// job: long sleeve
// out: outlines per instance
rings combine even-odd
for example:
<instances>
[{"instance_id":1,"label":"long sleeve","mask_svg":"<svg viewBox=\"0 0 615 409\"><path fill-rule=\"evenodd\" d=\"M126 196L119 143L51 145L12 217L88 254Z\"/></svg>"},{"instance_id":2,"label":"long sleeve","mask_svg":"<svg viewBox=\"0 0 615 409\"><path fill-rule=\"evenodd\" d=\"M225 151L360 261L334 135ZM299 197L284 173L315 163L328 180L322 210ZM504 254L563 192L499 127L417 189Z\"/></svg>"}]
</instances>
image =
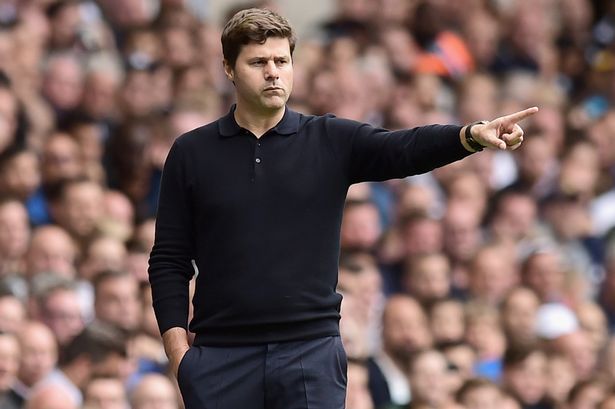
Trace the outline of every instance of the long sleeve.
<instances>
[{"instance_id":1,"label":"long sleeve","mask_svg":"<svg viewBox=\"0 0 615 409\"><path fill-rule=\"evenodd\" d=\"M432 125L397 131L390 131L354 121L329 117L327 121L327 132L331 137L348 174L350 184L365 181L381 181L393 178L399 178L427 172L436 168L466 157L472 153L464 149L459 139L459 134L461 127L453 125Z\"/></svg>"},{"instance_id":2,"label":"long sleeve","mask_svg":"<svg viewBox=\"0 0 615 409\"><path fill-rule=\"evenodd\" d=\"M155 242L149 260L149 280L151 284L153 299L153 305L161 334L173 327L187 327L188 308L189 298L188 283L194 273L191 261L194 257L194 236L192 220L192 207L190 203L190 193L191 185L188 179L187 164L184 160L177 140L170 151L163 170L157 214Z\"/></svg>"}]
</instances>

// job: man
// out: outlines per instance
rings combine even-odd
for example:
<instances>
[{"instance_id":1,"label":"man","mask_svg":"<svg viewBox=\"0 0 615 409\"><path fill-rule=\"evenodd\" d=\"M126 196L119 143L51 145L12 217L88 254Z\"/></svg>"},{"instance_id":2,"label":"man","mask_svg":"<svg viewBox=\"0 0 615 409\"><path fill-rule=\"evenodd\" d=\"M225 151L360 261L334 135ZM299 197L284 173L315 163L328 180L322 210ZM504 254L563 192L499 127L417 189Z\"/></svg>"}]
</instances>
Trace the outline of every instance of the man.
<instances>
[{"instance_id":1,"label":"man","mask_svg":"<svg viewBox=\"0 0 615 409\"><path fill-rule=\"evenodd\" d=\"M101 409L130 409L126 391L122 380L117 377L109 376L105 375L92 378L87 384L84 389L84 408Z\"/></svg>"},{"instance_id":2,"label":"man","mask_svg":"<svg viewBox=\"0 0 615 409\"><path fill-rule=\"evenodd\" d=\"M53 333L60 348L64 348L84 329L86 313L80 301L80 296L77 285L74 281L60 281L50 285L36 295L36 317L47 326Z\"/></svg>"},{"instance_id":3,"label":"man","mask_svg":"<svg viewBox=\"0 0 615 409\"><path fill-rule=\"evenodd\" d=\"M98 377L116 377L125 380L129 370L126 341L123 332L116 327L99 322L94 322L88 326L67 345L60 360L58 368L52 371L45 379L41 381L38 388L45 389L50 386L64 390L71 398L67 400L78 408L84 403L82 392L91 379ZM34 396L38 393L35 389Z\"/></svg>"},{"instance_id":4,"label":"man","mask_svg":"<svg viewBox=\"0 0 615 409\"><path fill-rule=\"evenodd\" d=\"M17 379L17 375L19 366L20 354L19 344L16 336L12 333L0 332L0 408L7 409L17 409L23 406L24 398L15 389Z\"/></svg>"},{"instance_id":5,"label":"man","mask_svg":"<svg viewBox=\"0 0 615 409\"><path fill-rule=\"evenodd\" d=\"M268 10L250 9L235 13L222 32L225 75L234 83L237 103L227 116L176 139L167 158L161 184L155 242L150 259L149 275L153 293L153 303L172 370L177 377L187 408L231 407L260 408L343 408L345 399L346 361L338 330L340 295L336 293L340 225L346 192L351 183L377 181L425 172L464 157L484 146L515 149L522 143L523 132L516 122L536 112L534 108L471 127L433 126L393 132L330 116L306 116L286 108L293 81L292 53L295 42L293 31L286 19ZM196 335L194 347L189 347L186 326L188 310L188 283L193 274L192 259L200 272L193 302L194 316L190 328Z\"/></svg>"},{"instance_id":6,"label":"man","mask_svg":"<svg viewBox=\"0 0 615 409\"><path fill-rule=\"evenodd\" d=\"M23 396L27 398L37 383L45 378L56 367L58 356L58 347L54 335L48 327L37 321L27 321L21 327L17 335L21 352L18 375L19 386L18 390Z\"/></svg>"},{"instance_id":7,"label":"man","mask_svg":"<svg viewBox=\"0 0 615 409\"><path fill-rule=\"evenodd\" d=\"M124 271L107 270L99 273L94 279L95 303L94 305L96 318L102 321L115 325L128 332L137 330L141 322L141 311L139 299L139 286L135 277Z\"/></svg>"},{"instance_id":8,"label":"man","mask_svg":"<svg viewBox=\"0 0 615 409\"><path fill-rule=\"evenodd\" d=\"M176 389L172 382L165 375L151 373L143 376L133 390L130 396L130 401L132 409L176 409L179 405Z\"/></svg>"},{"instance_id":9,"label":"man","mask_svg":"<svg viewBox=\"0 0 615 409\"><path fill-rule=\"evenodd\" d=\"M391 404L405 406L410 402L411 394L408 376L409 366L412 356L419 351L431 348L434 344L429 328L428 319L422 307L417 300L407 295L400 294L389 297L385 306L382 317L382 348L373 358L368 361L369 379L369 388L376 407L383 407Z\"/></svg>"}]
</instances>

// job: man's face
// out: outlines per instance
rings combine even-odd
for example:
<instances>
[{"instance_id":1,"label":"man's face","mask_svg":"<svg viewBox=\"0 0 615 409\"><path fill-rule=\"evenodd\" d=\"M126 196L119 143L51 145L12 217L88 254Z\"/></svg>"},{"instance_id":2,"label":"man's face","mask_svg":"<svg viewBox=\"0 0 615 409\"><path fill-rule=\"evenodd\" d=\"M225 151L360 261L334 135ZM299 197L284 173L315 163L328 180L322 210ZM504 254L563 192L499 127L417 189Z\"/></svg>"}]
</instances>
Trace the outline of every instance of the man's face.
<instances>
[{"instance_id":1,"label":"man's face","mask_svg":"<svg viewBox=\"0 0 615 409\"><path fill-rule=\"evenodd\" d=\"M138 289L138 285L135 279L129 275L124 277L112 278L101 283L96 293L95 308L95 312L98 319L115 324L124 329L134 329L140 324L140 309Z\"/></svg>"},{"instance_id":2,"label":"man's face","mask_svg":"<svg viewBox=\"0 0 615 409\"><path fill-rule=\"evenodd\" d=\"M235 83L238 105L243 105L251 111L262 113L277 111L285 106L292 90L293 78L293 68L289 42L287 38L269 37L263 44L253 43L242 46L233 68L225 59L224 66L226 75Z\"/></svg>"}]
</instances>

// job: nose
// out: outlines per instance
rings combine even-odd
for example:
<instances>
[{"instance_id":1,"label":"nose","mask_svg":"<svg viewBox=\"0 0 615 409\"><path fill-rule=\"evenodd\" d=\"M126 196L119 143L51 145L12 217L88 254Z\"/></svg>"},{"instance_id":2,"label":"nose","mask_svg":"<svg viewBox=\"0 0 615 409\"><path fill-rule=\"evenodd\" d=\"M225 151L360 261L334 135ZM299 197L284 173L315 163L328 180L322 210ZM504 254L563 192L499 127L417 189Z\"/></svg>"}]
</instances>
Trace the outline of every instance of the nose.
<instances>
[{"instance_id":1,"label":"nose","mask_svg":"<svg viewBox=\"0 0 615 409\"><path fill-rule=\"evenodd\" d=\"M278 68L273 60L270 60L265 67L265 79L268 80L274 80L279 78L279 75Z\"/></svg>"}]
</instances>

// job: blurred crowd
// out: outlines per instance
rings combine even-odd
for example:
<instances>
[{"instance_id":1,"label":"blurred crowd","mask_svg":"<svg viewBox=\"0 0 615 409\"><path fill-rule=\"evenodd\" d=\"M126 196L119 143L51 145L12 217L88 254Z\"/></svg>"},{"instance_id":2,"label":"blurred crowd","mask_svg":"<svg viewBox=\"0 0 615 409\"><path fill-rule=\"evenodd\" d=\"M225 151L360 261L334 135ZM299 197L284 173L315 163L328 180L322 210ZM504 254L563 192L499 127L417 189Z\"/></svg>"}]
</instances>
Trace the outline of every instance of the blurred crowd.
<instances>
[{"instance_id":1,"label":"blurred crowd","mask_svg":"<svg viewBox=\"0 0 615 409\"><path fill-rule=\"evenodd\" d=\"M395 130L433 123L465 124L537 105L541 110L524 124L526 140L518 151L485 151L430 173L377 184L353 185L349 191L342 227L338 291L343 295L341 330L348 358L348 409L442 408L493 409L615 409L615 75L615 3L584 0L338 0L336 12L300 38L294 57L295 84L289 106L308 114L330 113ZM158 184L166 154L176 136L225 114L232 103L232 84L225 79L221 65L220 26L207 17L206 2L179 0L0 0L0 407L4 409L174 409L182 406L173 376L169 372L151 305L146 265L153 240ZM276 1L260 1L249 4L281 10Z\"/></svg>"}]
</instances>

